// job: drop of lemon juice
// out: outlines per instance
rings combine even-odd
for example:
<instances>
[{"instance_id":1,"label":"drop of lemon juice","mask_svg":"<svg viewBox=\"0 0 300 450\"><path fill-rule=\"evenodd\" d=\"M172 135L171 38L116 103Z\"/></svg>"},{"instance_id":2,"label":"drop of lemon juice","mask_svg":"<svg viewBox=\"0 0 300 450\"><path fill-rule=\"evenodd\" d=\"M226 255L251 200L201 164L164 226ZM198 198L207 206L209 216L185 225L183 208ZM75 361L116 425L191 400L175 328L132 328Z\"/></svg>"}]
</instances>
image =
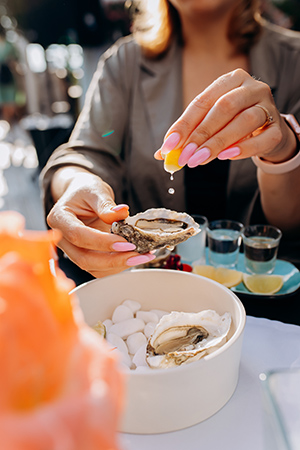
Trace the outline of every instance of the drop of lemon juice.
<instances>
[{"instance_id":1,"label":"drop of lemon juice","mask_svg":"<svg viewBox=\"0 0 300 450\"><path fill-rule=\"evenodd\" d=\"M171 187L168 189L168 193L171 195L173 195L175 193L175 189ZM170 180L172 181L174 180L174 176L172 172L170 175Z\"/></svg>"}]
</instances>

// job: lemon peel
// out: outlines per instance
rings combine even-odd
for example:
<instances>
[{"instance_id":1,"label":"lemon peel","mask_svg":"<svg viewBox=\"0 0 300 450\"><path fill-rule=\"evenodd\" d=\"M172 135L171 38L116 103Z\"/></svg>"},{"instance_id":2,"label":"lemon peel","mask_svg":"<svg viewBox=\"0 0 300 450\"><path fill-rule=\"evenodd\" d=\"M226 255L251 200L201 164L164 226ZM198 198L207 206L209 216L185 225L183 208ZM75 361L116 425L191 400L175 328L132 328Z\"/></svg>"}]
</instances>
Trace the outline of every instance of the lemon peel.
<instances>
[{"instance_id":1,"label":"lemon peel","mask_svg":"<svg viewBox=\"0 0 300 450\"><path fill-rule=\"evenodd\" d=\"M197 265L193 267L193 273L206 277L218 282L223 285L229 288L236 286L242 282L243 276L242 272L232 269L228 269L220 267L216 268L212 266L206 265Z\"/></svg>"},{"instance_id":2,"label":"lemon peel","mask_svg":"<svg viewBox=\"0 0 300 450\"><path fill-rule=\"evenodd\" d=\"M263 274L259 275L257 274L253 275L243 274L243 282L246 288L251 292L257 294L271 295L276 293L282 288L283 284L283 277L279 275L271 275Z\"/></svg>"},{"instance_id":3,"label":"lemon peel","mask_svg":"<svg viewBox=\"0 0 300 450\"><path fill-rule=\"evenodd\" d=\"M169 153L165 155L164 160L164 170L172 174L177 171L179 171L183 166L178 165L178 160L181 154L182 150L182 148L178 148L169 152Z\"/></svg>"}]
</instances>

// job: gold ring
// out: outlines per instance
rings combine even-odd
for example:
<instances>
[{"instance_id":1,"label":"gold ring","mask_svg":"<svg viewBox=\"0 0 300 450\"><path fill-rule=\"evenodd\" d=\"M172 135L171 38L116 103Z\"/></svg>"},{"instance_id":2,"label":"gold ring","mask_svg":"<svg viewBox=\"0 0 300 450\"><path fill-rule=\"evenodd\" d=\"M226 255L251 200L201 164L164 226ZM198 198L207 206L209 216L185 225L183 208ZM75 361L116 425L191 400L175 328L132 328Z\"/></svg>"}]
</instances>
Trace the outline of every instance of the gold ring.
<instances>
[{"instance_id":1,"label":"gold ring","mask_svg":"<svg viewBox=\"0 0 300 450\"><path fill-rule=\"evenodd\" d=\"M263 110L265 114L266 118L266 119L263 125L258 128L260 129L265 128L269 126L274 120L270 113L269 112L264 106L260 105L254 105L254 106L259 108Z\"/></svg>"}]
</instances>

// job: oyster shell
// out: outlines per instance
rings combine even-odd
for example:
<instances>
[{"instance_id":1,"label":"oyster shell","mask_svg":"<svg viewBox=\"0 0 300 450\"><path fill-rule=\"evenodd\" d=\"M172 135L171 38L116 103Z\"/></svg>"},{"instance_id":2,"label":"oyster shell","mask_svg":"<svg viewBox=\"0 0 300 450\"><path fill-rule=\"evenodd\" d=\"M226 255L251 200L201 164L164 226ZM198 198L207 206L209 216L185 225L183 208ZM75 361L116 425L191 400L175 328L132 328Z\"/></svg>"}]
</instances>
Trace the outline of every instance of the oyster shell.
<instances>
[{"instance_id":1,"label":"oyster shell","mask_svg":"<svg viewBox=\"0 0 300 450\"><path fill-rule=\"evenodd\" d=\"M165 368L172 367L198 360L204 356L218 348L226 342L227 337L231 324L231 317L230 313L224 313L221 317L215 310L207 310L197 313L173 312L161 318L148 342L146 353L146 360L149 366L153 368Z\"/></svg>"},{"instance_id":2,"label":"oyster shell","mask_svg":"<svg viewBox=\"0 0 300 450\"><path fill-rule=\"evenodd\" d=\"M144 253L165 247L173 248L177 244L186 240L200 231L199 225L194 221L192 217L185 213L181 213L163 208L152 208L132 216L127 217L126 219L112 224L111 231L112 233L120 235L128 241L136 245L136 251L140 253Z\"/></svg>"}]
</instances>

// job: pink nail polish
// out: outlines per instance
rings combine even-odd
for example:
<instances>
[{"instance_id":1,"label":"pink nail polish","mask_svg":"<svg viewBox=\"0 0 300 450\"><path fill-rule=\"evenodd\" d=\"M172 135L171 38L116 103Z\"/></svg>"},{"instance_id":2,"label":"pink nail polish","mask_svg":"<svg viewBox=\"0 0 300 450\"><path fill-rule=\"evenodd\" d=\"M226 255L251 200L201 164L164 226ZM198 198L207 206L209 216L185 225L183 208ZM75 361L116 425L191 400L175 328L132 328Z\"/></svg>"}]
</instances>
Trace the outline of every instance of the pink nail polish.
<instances>
[{"instance_id":1,"label":"pink nail polish","mask_svg":"<svg viewBox=\"0 0 300 450\"><path fill-rule=\"evenodd\" d=\"M158 160L163 160L163 158L162 158L160 150L157 150L154 154L154 158Z\"/></svg>"},{"instance_id":2,"label":"pink nail polish","mask_svg":"<svg viewBox=\"0 0 300 450\"><path fill-rule=\"evenodd\" d=\"M161 148L161 154L164 155L165 155L175 148L176 146L179 142L181 137L180 137L179 133L175 132L170 134L163 144Z\"/></svg>"},{"instance_id":3,"label":"pink nail polish","mask_svg":"<svg viewBox=\"0 0 300 450\"><path fill-rule=\"evenodd\" d=\"M194 153L198 147L198 145L194 143L190 143L185 147L184 147L180 156L178 160L178 164L183 167Z\"/></svg>"},{"instance_id":4,"label":"pink nail polish","mask_svg":"<svg viewBox=\"0 0 300 450\"><path fill-rule=\"evenodd\" d=\"M218 158L220 160L226 160L234 157L239 155L241 153L239 148L237 147L231 147L233 148L229 148L219 153Z\"/></svg>"},{"instance_id":5,"label":"pink nail polish","mask_svg":"<svg viewBox=\"0 0 300 450\"><path fill-rule=\"evenodd\" d=\"M129 206L125 204L121 204L117 205L111 208L112 211L118 211L125 208L128 209L129 209Z\"/></svg>"},{"instance_id":6,"label":"pink nail polish","mask_svg":"<svg viewBox=\"0 0 300 450\"><path fill-rule=\"evenodd\" d=\"M193 168L197 166L207 160L211 155L211 153L209 149L205 147L204 147L199 150L189 159L188 163L188 167Z\"/></svg>"},{"instance_id":7,"label":"pink nail polish","mask_svg":"<svg viewBox=\"0 0 300 450\"><path fill-rule=\"evenodd\" d=\"M155 255L147 254L148 255L144 254L146 255L142 255L129 258L126 263L129 266L133 266L141 264L144 264L154 259L155 259Z\"/></svg>"},{"instance_id":8,"label":"pink nail polish","mask_svg":"<svg viewBox=\"0 0 300 450\"><path fill-rule=\"evenodd\" d=\"M112 246L113 250L122 252L123 251L133 251L137 248L136 247L134 244L125 242L115 242Z\"/></svg>"}]
</instances>

